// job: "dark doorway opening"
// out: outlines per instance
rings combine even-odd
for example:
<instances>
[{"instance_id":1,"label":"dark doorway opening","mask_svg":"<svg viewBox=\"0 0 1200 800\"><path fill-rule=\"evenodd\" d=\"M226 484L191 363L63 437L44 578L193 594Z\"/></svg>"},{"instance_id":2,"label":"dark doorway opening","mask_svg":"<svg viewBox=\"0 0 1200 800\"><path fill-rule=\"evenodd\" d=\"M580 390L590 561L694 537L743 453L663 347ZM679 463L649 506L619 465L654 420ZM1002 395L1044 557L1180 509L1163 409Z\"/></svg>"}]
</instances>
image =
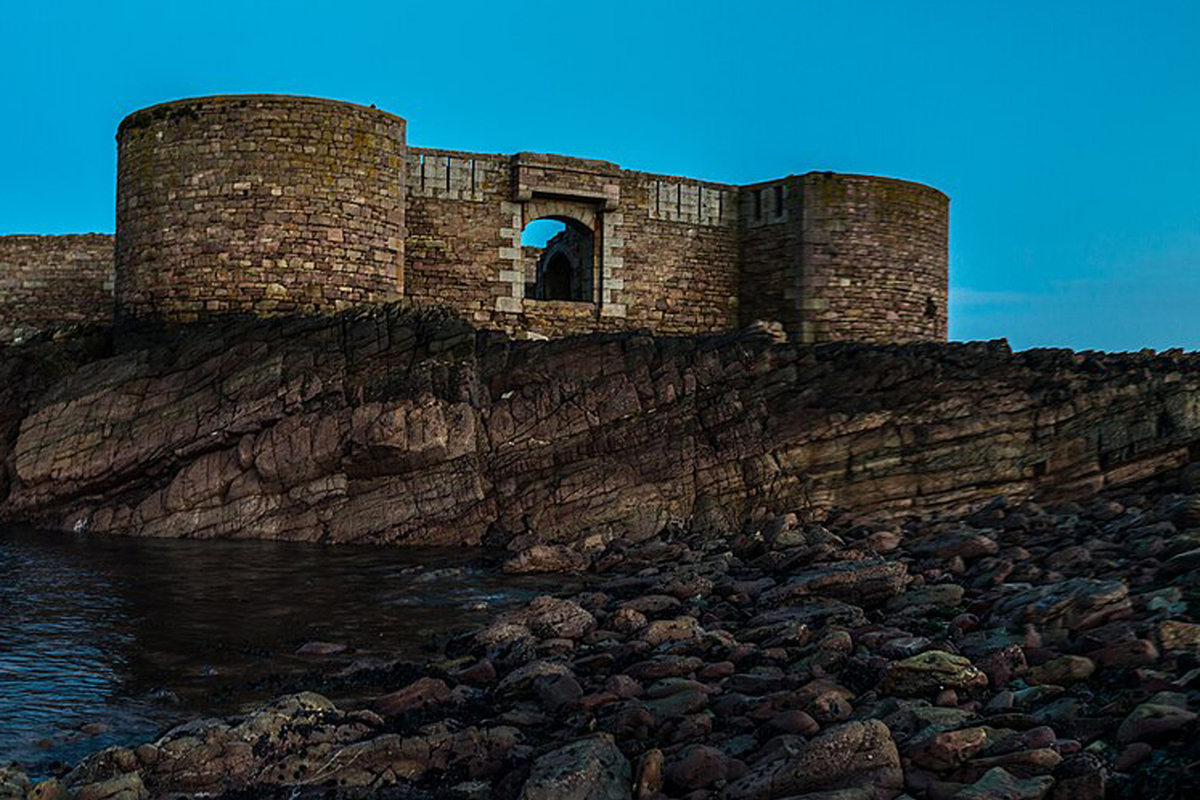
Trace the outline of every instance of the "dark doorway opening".
<instances>
[{"instance_id":1,"label":"dark doorway opening","mask_svg":"<svg viewBox=\"0 0 1200 800\"><path fill-rule=\"evenodd\" d=\"M593 300L593 275L595 259L595 238L591 229L579 221L568 217L553 217L530 221L522 236L522 250L526 266L526 299L589 302Z\"/></svg>"},{"instance_id":2,"label":"dark doorway opening","mask_svg":"<svg viewBox=\"0 0 1200 800\"><path fill-rule=\"evenodd\" d=\"M550 258L544 269L542 279L543 299L552 300L573 300L571 288L572 266L568 258L562 253L554 253Z\"/></svg>"}]
</instances>

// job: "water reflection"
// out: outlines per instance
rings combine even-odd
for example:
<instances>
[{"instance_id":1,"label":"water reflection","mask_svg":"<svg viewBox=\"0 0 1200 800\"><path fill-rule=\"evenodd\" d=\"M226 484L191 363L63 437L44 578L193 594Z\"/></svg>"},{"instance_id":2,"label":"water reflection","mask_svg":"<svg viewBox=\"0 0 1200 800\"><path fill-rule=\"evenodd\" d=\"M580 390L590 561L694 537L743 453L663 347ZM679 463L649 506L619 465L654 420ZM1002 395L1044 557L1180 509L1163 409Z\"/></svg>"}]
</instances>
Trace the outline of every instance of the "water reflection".
<instances>
[{"instance_id":1,"label":"water reflection","mask_svg":"<svg viewBox=\"0 0 1200 800\"><path fill-rule=\"evenodd\" d=\"M482 621L489 610L532 597L558 581L504 576L487 566L478 553L368 547L336 548L290 543L127 539L0 529L0 761L17 760L43 774L55 761L70 763L107 745L146 742L170 725L199 713L230 711L264 699L269 692L249 689L258 677L289 670L308 671L315 660L294 654L298 646L313 639L347 645L348 652L321 660L348 662L367 656L416 655L441 632Z\"/></svg>"}]
</instances>

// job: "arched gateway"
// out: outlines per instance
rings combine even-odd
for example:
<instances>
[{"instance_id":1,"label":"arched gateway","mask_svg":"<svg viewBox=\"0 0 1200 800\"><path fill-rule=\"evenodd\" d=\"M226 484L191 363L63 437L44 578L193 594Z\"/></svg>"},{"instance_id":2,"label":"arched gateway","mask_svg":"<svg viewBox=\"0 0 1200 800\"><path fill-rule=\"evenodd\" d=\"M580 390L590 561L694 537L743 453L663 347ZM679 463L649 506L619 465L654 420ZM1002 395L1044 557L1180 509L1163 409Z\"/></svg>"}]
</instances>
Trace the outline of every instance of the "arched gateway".
<instances>
[{"instance_id":1,"label":"arched gateway","mask_svg":"<svg viewBox=\"0 0 1200 800\"><path fill-rule=\"evenodd\" d=\"M668 335L724 333L758 320L777 320L797 342L944 340L946 336L948 197L927 185L880 177L813 172L739 186L626 170L611 162L538 153L486 154L407 146L403 119L377 109L329 100L283 96L248 95L184 99L144 109L125 118L118 131L117 225L112 289L101 269L86 273L98 315L111 316L110 291L119 321L188 321L240 315L267 316L320 313L399 299L447 306L476 325L518 335L552 336L633 329ZM63 266L64 248L51 237L0 237L0 267L23 278L0 288L0 334L80 310L62 302L78 273ZM521 245L526 224L539 219L563 220L565 233L532 259ZM27 310L45 305L36 319Z\"/></svg>"}]
</instances>

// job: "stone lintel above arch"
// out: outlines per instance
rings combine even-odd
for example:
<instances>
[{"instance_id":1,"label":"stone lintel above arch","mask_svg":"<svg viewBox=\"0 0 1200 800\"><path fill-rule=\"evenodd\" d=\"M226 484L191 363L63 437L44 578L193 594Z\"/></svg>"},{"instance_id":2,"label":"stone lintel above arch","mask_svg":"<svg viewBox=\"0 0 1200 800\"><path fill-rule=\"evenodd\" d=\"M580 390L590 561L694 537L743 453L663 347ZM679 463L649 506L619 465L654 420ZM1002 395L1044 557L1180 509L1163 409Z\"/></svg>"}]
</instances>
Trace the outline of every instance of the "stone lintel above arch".
<instances>
[{"instance_id":1,"label":"stone lintel above arch","mask_svg":"<svg viewBox=\"0 0 1200 800\"><path fill-rule=\"evenodd\" d=\"M599 205L606 211L616 210L620 203L621 171L619 166L610 162L539 153L522 152L512 155L514 198L517 202L527 202L536 196L568 198L593 202Z\"/></svg>"},{"instance_id":2,"label":"stone lintel above arch","mask_svg":"<svg viewBox=\"0 0 1200 800\"><path fill-rule=\"evenodd\" d=\"M0 242L0 340L23 335L16 326L95 318L125 321L189 321L221 315L275 316L320 313L399 299L447 306L479 325L518 334L558 335L630 329L673 335L726 332L759 319L781 321L789 335L802 342L946 340L949 197L930 187L885 177L813 172L740 185L624 169L614 162L542 153L482 153L407 146L405 120L377 109L320 99L277 96L188 98L133 112L118 130L117 236L114 244ZM521 235L527 222L546 217L574 221L591 232L591 271L576 257L570 300L550 299L529 277Z\"/></svg>"}]
</instances>

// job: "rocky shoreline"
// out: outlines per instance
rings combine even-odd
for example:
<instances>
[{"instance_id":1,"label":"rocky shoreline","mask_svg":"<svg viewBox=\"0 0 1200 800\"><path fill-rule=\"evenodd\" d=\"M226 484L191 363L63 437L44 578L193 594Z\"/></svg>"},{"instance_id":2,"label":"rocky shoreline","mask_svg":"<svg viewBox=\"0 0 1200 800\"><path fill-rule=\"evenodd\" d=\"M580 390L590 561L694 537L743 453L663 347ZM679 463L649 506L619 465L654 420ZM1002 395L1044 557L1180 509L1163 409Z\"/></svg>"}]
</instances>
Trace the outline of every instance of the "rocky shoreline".
<instances>
[{"instance_id":1,"label":"rocky shoreline","mask_svg":"<svg viewBox=\"0 0 1200 800\"><path fill-rule=\"evenodd\" d=\"M765 523L789 508L824 514L838 508L903 513L971 508L993 495L1063 497L1119 486L1200 457L1200 357L1179 352L1114 354L1043 350L1013 353L1004 342L809 345L786 342L777 326L761 323L734 335L669 338L631 332L546 341L512 341L439 311L394 305L337 316L170 327L139 335L95 329L0 350L0 522L52 529L165 537L230 538L523 548L564 543L593 555L617 539L642 540L673 524L713 535Z\"/></svg>"},{"instance_id":2,"label":"rocky shoreline","mask_svg":"<svg viewBox=\"0 0 1200 800\"><path fill-rule=\"evenodd\" d=\"M199 720L177 727L155 742L98 753L58 778L31 787L15 766L0 774L0 799L136 800L151 797L430 797L547 799L686 798L690 800L804 800L1182 798L1200 793L1200 521L1200 463L1125 491L1048 504L998 498L968 515L926 513L903 520L796 512L724 536L672 526L641 542L614 540L591 556L551 545L528 549L509 563L514 571L584 567L595 576L585 591L538 599L450 642L429 661L365 668L358 678L381 686L374 702L343 710L305 687L241 718Z\"/></svg>"}]
</instances>

